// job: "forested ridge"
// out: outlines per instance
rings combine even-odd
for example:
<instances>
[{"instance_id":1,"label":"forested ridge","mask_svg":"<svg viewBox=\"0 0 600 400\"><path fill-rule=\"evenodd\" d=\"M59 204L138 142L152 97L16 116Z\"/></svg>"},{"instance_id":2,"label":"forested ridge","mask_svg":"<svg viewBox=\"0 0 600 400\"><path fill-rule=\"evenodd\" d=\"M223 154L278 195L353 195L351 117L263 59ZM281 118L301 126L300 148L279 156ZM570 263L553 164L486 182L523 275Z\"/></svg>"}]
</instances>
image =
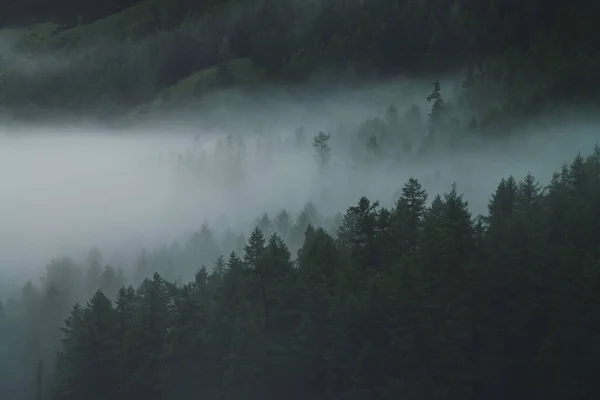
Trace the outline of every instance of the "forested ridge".
<instances>
[{"instance_id":1,"label":"forested ridge","mask_svg":"<svg viewBox=\"0 0 600 400\"><path fill-rule=\"evenodd\" d=\"M140 255L137 265L137 285L128 284L122 272L110 266L102 267L102 255L95 249L81 267L66 258L50 263L43 286L27 284L19 297L3 303L0 322L5 372L0 386L2 398L91 399L259 399L486 398L596 398L600 392L594 370L598 358L600 256L596 233L600 223L600 146L588 157L579 156L556 173L547 187L543 187L529 174L521 182L511 177L502 180L490 198L488 215L474 217L455 185L446 194L429 197L415 178L405 183L394 206L387 209L364 197L337 219L323 218L311 203L295 218L286 211L262 216L248 238L231 233L220 239L207 224L184 246L173 246ZM192 282L166 280L178 258L198 267ZM214 265L198 265L203 253L215 256ZM28 351L8 357L18 345ZM15 380L23 383L20 394L14 386ZM220 253L225 247L237 249L229 254ZM53 365L53 346L60 348ZM68 299L83 299L74 307ZM22 374L10 378L10 369ZM91 298L81 297L98 289ZM30 375L21 373L26 365Z\"/></svg>"},{"instance_id":2,"label":"forested ridge","mask_svg":"<svg viewBox=\"0 0 600 400\"><path fill-rule=\"evenodd\" d=\"M349 1L319 0L305 1L239 0L206 2L159 0L74 3L70 0L57 0L52 3L29 0L3 3L4 26L50 21L58 24L53 28L33 37L24 48L30 58L51 53L52 58L34 62L36 74L5 73L0 94L4 106L31 106L81 110L100 105L114 110L145 104L169 103L179 91L198 97L216 88L262 84L301 82L315 74L324 73L328 80L350 77L343 73L350 70L355 77L386 77L404 74L429 77L464 68L477 76L472 87L484 114L498 115L498 119L515 116L527 117L560 105L597 105L597 92L594 84L600 58L595 17L599 11L597 2L581 0L570 1L462 0L385 1L381 0Z\"/></svg>"},{"instance_id":3,"label":"forested ridge","mask_svg":"<svg viewBox=\"0 0 600 400\"><path fill-rule=\"evenodd\" d=\"M600 226L600 145L577 156L543 184L530 173L520 180L509 175L498 183L484 215L477 215L461 193L461 181L441 193L425 191L423 179L392 182L399 187L394 199L358 198L352 207L329 214L310 201L302 209L270 209L257 216L251 229L219 227L204 220L191 235L165 246L143 250L131 265L116 265L95 247L85 259L62 257L49 261L41 280L15 286L0 280L0 399L20 400L351 399L597 399L600 394L595 368L600 358L600 246L596 235ZM244 209L244 189L265 169L247 167L256 160L277 169L274 155L312 154L316 167L315 192L342 175L357 180L368 169L392 174L431 161L432 180L440 179L446 157L460 157L507 142L508 136L532 129L515 129L534 116L571 107L579 110L598 107L596 76L600 66L600 30L596 29L599 1L440 0L114 0L101 2L65 0L9 0L0 4L0 109L31 121L47 112L61 120L65 113L79 117L96 114L105 119L129 113L172 111L203 97L205 106L219 97L206 96L220 89L254 90L267 87L327 88L327 84L426 78L432 90L421 104L392 105L352 127L314 129L323 121L303 120L308 125L283 138L262 128L236 115L236 131L207 155L201 145L204 131L197 127L195 150L162 159L185 184L241 197L231 204ZM442 85L450 72L458 76L453 87ZM285 120L273 110L270 120ZM255 153L247 144L256 137Z\"/></svg>"}]
</instances>

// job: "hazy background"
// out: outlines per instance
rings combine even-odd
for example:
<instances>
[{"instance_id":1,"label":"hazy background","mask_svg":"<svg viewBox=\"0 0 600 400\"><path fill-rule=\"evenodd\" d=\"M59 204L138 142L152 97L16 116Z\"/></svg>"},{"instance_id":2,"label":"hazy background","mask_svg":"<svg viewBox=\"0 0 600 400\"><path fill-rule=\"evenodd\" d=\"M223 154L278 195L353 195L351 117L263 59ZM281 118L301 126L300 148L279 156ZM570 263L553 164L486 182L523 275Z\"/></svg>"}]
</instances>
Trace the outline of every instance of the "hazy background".
<instances>
[{"instance_id":1,"label":"hazy background","mask_svg":"<svg viewBox=\"0 0 600 400\"><path fill-rule=\"evenodd\" d=\"M600 65L600 30L596 29L600 3L443 0L412 1L122 0L99 2L7 0L0 7L0 399L47 398L56 381L54 359L63 337L61 329L75 302L85 303L98 288L111 299L123 284L137 284L157 270L165 280L189 282L203 265L210 270L219 254L243 253L251 229L286 209L290 218L284 230L276 222L263 232L280 232L295 259L308 222L320 222L333 237L345 210L364 196L391 208L408 177L417 177L432 198L456 185L474 214L487 213L486 206L500 179L512 175L521 180L529 171L545 185L565 161L570 162L578 151L589 155L600 138L598 111L600 98L595 82ZM592 331L583 323L568 330L583 334L564 343L560 320L572 325L574 310L593 312L593 278L574 286L569 275L556 275L558 295L550 298L547 333L517 326L543 303L521 271L535 275L547 267L524 261L518 275L486 259L488 273L474 286L470 277L457 277L476 309L499 298L508 311L482 312L474 327L492 350L471 368L493 389L521 392L522 386L508 384L527 376L531 387L536 387L539 364L556 357L552 389L579 385L577 365L586 365L565 349ZM448 341L464 317L437 287L422 292L439 301L438 318L453 322L428 338L422 332L431 319L429 300L420 307L422 319L401 319L380 329L383 334L402 326L409 353L384 353L399 361L416 351L410 377L427 360L426 380L407 378L406 382L432 389L463 386L463 365L445 364L451 384L429 385L436 358L409 344L415 338L427 340L445 351L455 351ZM373 340L364 340L365 347L340 337L329 350L343 349L337 361L361 359ZM311 141L320 132L330 134L331 160L320 166ZM531 365L516 357L507 365L506 351L519 342L525 354L535 342ZM271 350L242 328L239 338L262 356ZM363 289L380 280L396 296L396 280L371 274ZM333 308L363 291L362 286L324 303ZM345 312L331 319L342 333L355 317ZM561 254L579 256L548 241L538 252ZM379 301L368 289L362 298L379 313ZM365 360L364 369L370 373L386 362ZM254 325L260 315L243 311L238 315ZM442 102L428 101L440 81ZM319 339L302 334L309 352ZM353 385L341 384L339 396L353 392ZM253 383L273 379L267 374L248 379ZM230 356L229 343L214 354ZM503 317L514 330L498 329ZM589 335L585 348L594 349ZM310 287L301 296L314 296ZM388 315L399 314L392 304Z\"/></svg>"},{"instance_id":2,"label":"hazy background","mask_svg":"<svg viewBox=\"0 0 600 400\"><path fill-rule=\"evenodd\" d=\"M93 246L98 246L107 260L118 264L129 263L142 247L151 248L170 243L198 229L205 219L219 229L215 221L226 222L237 232L249 232L256 218L265 212L272 215L284 208L293 213L299 212L307 201L313 201L321 214L330 215L344 210L364 195L391 207L397 191L409 177L417 177L432 196L445 191L455 182L475 213L485 213L488 199L502 177L512 175L522 179L529 171L544 183L579 151L589 154L600 137L596 119L564 113L561 123L549 117L522 126L509 137L479 138L463 149L454 151L438 150L424 157L407 156L399 160L382 160L359 167L350 157L346 137L352 134L352 128L367 118L381 116L389 104L395 104L401 115L413 104L421 105L425 120L429 109L425 99L431 87L431 82L402 79L378 84L311 95L308 86L303 95L272 89L253 96L237 92L225 92L215 96L211 108L200 112L184 109L131 121L127 127L111 129L66 122L59 126L13 125L0 136L0 266L2 283L35 277L53 257L61 255L81 256ZM332 160L326 172L317 171L311 140L321 129L331 133ZM217 142L226 145L229 135L234 143L243 142L244 153L235 155L244 173L233 180L225 177L233 161L217 152ZM301 125L305 132L304 145L295 143L295 133ZM204 152L203 174L196 161ZM443 84L450 89L454 83L451 76Z\"/></svg>"}]
</instances>

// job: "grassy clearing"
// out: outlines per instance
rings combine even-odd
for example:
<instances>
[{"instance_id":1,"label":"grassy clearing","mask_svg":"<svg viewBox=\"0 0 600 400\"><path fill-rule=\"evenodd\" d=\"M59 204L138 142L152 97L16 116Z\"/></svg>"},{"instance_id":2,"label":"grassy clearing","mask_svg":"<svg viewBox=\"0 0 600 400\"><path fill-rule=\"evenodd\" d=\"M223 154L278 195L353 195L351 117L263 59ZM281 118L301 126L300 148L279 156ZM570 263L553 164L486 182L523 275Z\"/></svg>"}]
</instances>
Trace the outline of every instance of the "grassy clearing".
<instances>
[{"instance_id":1,"label":"grassy clearing","mask_svg":"<svg viewBox=\"0 0 600 400\"><path fill-rule=\"evenodd\" d=\"M11 49L25 56L49 52L58 49L65 49L88 46L92 46L100 39L119 41L140 38L147 34L156 23L158 2L163 0L146 0L119 12L93 22L66 29L57 24L50 22L40 23L29 27L0 30L0 37L10 38ZM167 88L162 88L152 102L133 108L130 112L137 115L201 96L214 90L221 86L218 67L214 66L196 72ZM250 58L238 58L230 61L227 65L230 84L236 87L246 87L265 81L265 72L256 66ZM188 20L184 23L202 24L205 18L211 18L220 8L216 6L205 10L204 14L194 16L193 20ZM0 65L0 86L6 79L11 79L12 73L7 64Z\"/></svg>"},{"instance_id":2,"label":"grassy clearing","mask_svg":"<svg viewBox=\"0 0 600 400\"><path fill-rule=\"evenodd\" d=\"M159 93L152 102L134 108L128 113L128 117L133 118L140 115L146 114L158 109L196 98L209 93L220 86L218 79L218 68L214 66L196 72L181 80L177 83ZM230 73L232 85L238 87L248 87L265 81L265 72L257 67L250 58L238 58L230 61L227 66Z\"/></svg>"},{"instance_id":3,"label":"grassy clearing","mask_svg":"<svg viewBox=\"0 0 600 400\"><path fill-rule=\"evenodd\" d=\"M183 79L176 84L164 90L159 97L175 100L183 99L200 95L220 85L218 78L218 68L214 66L199 71ZM253 62L250 58L238 58L230 61L227 66L231 76L232 84L237 85L252 85L261 82L265 76L264 72L255 66Z\"/></svg>"}]
</instances>

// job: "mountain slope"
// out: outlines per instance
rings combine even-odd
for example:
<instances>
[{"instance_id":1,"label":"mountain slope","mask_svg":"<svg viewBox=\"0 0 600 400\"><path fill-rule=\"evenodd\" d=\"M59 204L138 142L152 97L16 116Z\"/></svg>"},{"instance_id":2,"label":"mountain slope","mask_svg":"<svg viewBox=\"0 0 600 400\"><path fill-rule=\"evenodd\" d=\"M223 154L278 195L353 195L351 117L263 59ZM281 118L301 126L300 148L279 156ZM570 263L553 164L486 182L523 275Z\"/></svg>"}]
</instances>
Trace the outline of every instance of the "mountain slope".
<instances>
[{"instance_id":1,"label":"mountain slope","mask_svg":"<svg viewBox=\"0 0 600 400\"><path fill-rule=\"evenodd\" d=\"M143 0L110 15L90 11L80 18L84 23L64 29L53 23L38 24L28 29L12 30L11 35L22 34L17 48L39 65L33 74L24 77L20 68L6 68L11 62L5 62L0 100L6 107L19 107L33 104L42 108L80 110L111 103L129 109L167 96L173 86L196 80L212 68L235 59L250 60L263 78L286 82L300 82L318 71L341 71L351 68L357 75L386 76L402 73L431 76L471 65L470 81L472 96L483 114L494 112L490 107L502 104L501 112L526 115L539 112L560 103L598 101L596 92L591 84L600 65L600 37L593 16L600 12L600 4L578 0L567 4L536 1L524 3L511 0L453 0L394 1L372 0L358 2L246 0L212 1L198 6L192 1ZM196 95L202 95L222 84L194 84ZM53 68L46 68L37 58L52 50ZM235 79L226 84L236 84Z\"/></svg>"}]
</instances>

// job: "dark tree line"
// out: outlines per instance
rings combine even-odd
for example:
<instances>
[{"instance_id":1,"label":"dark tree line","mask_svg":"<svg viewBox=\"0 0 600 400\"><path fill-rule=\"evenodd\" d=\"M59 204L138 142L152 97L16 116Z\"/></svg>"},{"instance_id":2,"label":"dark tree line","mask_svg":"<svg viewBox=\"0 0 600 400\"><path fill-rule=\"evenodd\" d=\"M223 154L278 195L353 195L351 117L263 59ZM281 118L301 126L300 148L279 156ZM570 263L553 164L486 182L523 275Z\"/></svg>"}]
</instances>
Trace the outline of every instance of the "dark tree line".
<instances>
[{"instance_id":1,"label":"dark tree line","mask_svg":"<svg viewBox=\"0 0 600 400\"><path fill-rule=\"evenodd\" d=\"M56 44L59 54L72 47L80 46L86 49L57 56L69 61L71 68L33 79L16 76L3 81L2 100L5 105L81 108L100 102L131 106L151 101L165 89L201 69L220 65L216 86L244 83L244 78L228 75L225 60L248 59L271 80L298 82L319 71L337 71L351 69L360 75L390 76L399 73L421 74L446 72L458 66L471 66L469 85L478 106L491 116L526 116L563 103L598 103L593 84L600 60L598 51L600 40L594 16L600 12L597 2L581 0L571 1L460 0L392 1L385 0L347 1L322 0L287 2L271 1L207 2L154 0L145 4L130 17L142 19L120 24L138 26L129 34L117 27L106 34L108 43L95 47L97 37L86 38L85 31L77 35L61 37ZM97 3L76 7L65 1L53 3L57 15L63 16L60 5L64 3L64 16L75 13L89 15L82 20L89 23L109 12L100 10L117 10L132 2ZM26 1L14 3L21 7Z\"/></svg>"},{"instance_id":2,"label":"dark tree line","mask_svg":"<svg viewBox=\"0 0 600 400\"><path fill-rule=\"evenodd\" d=\"M29 385L45 377L47 384L39 384L43 397L55 399L260 399L485 398L578 399L597 398L600 391L594 368L600 358L597 336L600 329L600 251L595 234L600 226L600 146L587 158L578 155L570 165L565 165L544 189L531 174L519 181L511 177L502 180L490 199L488 215L474 217L456 188L430 199L417 180L411 179L403 186L399 200L389 210L364 197L345 212L336 231L329 233L316 222L305 227L302 246L293 257L277 224L264 222L253 230L241 249L217 258L212 269L199 268L192 282L174 283L155 273L136 286L125 284L117 290L119 279L73 307L62 327L62 341L53 373L48 359L31 361ZM35 303L35 288L25 287L21 301L4 304L0 329L8 334L20 316L46 306L45 314L69 307L48 289L47 297L58 303ZM88 260L99 272L97 254ZM58 327L43 334L57 335ZM66 282L68 274L54 279Z\"/></svg>"}]
</instances>

